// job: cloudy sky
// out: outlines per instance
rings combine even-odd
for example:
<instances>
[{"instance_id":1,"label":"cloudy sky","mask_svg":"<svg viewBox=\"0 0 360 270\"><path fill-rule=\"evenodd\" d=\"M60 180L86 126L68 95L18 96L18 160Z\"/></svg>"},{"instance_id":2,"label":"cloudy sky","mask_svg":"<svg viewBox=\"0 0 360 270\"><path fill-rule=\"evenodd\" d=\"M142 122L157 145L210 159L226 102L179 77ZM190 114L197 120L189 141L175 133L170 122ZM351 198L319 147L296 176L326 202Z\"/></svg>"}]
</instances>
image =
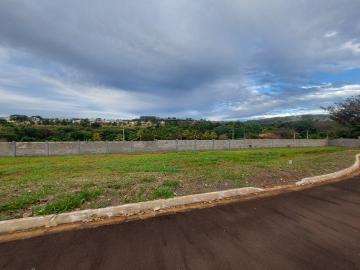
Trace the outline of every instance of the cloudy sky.
<instances>
[{"instance_id":1,"label":"cloudy sky","mask_svg":"<svg viewBox=\"0 0 360 270\"><path fill-rule=\"evenodd\" d=\"M102 1L88 0L0 0L0 116L17 113L53 117L86 117L129 118L141 115L171 116L216 119L242 119L308 113L322 113L320 107L360 93L360 0L250 0L106 0Z\"/></svg>"}]
</instances>

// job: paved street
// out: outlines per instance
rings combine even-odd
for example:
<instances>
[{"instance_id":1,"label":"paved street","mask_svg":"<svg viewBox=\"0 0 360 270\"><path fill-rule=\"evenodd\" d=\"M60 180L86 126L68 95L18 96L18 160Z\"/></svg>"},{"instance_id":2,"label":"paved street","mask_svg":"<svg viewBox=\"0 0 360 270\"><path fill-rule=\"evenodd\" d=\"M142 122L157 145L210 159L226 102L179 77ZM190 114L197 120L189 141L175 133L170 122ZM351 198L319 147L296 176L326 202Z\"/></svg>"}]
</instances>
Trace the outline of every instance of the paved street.
<instances>
[{"instance_id":1,"label":"paved street","mask_svg":"<svg viewBox=\"0 0 360 270\"><path fill-rule=\"evenodd\" d=\"M360 269L360 176L344 181L310 189L264 198L182 213L143 220L76 231L69 231L22 240L0 243L0 269L77 269L212 269Z\"/></svg>"}]
</instances>

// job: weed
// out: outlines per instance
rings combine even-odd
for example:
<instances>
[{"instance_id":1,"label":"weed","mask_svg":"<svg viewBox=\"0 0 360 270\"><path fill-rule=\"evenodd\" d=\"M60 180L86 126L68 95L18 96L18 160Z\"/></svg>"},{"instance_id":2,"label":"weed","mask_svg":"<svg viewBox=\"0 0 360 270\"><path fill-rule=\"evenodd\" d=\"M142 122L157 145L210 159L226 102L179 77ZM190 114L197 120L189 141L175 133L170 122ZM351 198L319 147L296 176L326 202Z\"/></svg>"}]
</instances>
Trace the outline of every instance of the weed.
<instances>
[{"instance_id":1,"label":"weed","mask_svg":"<svg viewBox=\"0 0 360 270\"><path fill-rule=\"evenodd\" d=\"M120 189L123 185L119 183L111 183L107 185L108 188L113 189Z\"/></svg>"},{"instance_id":2,"label":"weed","mask_svg":"<svg viewBox=\"0 0 360 270\"><path fill-rule=\"evenodd\" d=\"M176 180L168 179L164 181L163 181L162 185L166 187L173 188L175 188L179 186L179 184Z\"/></svg>"},{"instance_id":3,"label":"weed","mask_svg":"<svg viewBox=\"0 0 360 270\"><path fill-rule=\"evenodd\" d=\"M152 196L154 199L163 198L170 198L174 196L175 195L173 191L169 188L168 187L164 187L160 186L162 187L158 187L152 191Z\"/></svg>"},{"instance_id":4,"label":"weed","mask_svg":"<svg viewBox=\"0 0 360 270\"><path fill-rule=\"evenodd\" d=\"M46 204L43 206L41 206L33 208L33 213L36 215L44 215L48 214L59 213L79 207L82 203L98 196L104 191L100 189L87 189L81 191L77 194L66 194L62 196L54 201Z\"/></svg>"},{"instance_id":5,"label":"weed","mask_svg":"<svg viewBox=\"0 0 360 270\"><path fill-rule=\"evenodd\" d=\"M143 183L150 183L156 181L156 177L154 176L146 176L140 179L142 180L139 180Z\"/></svg>"},{"instance_id":6,"label":"weed","mask_svg":"<svg viewBox=\"0 0 360 270\"><path fill-rule=\"evenodd\" d=\"M2 204L0 204L0 211L13 211L19 209L25 208L25 207L35 203L40 199L44 197L49 194L51 192L47 189L41 189L43 190L32 192L27 192L23 193L19 196L14 199Z\"/></svg>"}]
</instances>

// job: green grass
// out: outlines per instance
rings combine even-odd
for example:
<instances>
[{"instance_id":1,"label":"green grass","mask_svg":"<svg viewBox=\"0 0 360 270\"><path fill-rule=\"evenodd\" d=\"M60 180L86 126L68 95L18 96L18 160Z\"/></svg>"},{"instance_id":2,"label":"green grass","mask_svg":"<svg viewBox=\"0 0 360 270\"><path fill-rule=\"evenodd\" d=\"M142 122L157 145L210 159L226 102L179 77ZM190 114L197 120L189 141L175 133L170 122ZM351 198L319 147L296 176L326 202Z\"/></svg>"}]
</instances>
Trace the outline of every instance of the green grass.
<instances>
[{"instance_id":1,"label":"green grass","mask_svg":"<svg viewBox=\"0 0 360 270\"><path fill-rule=\"evenodd\" d=\"M346 167L354 162L354 155L359 150L336 147L316 147L314 148L276 148L209 151L195 151L173 152L108 154L68 156L34 157L0 157L0 220L5 219L19 217L33 208L34 215L63 212L78 208L82 209L162 198L247 186L271 186L284 184L295 181L303 177L332 172ZM51 194L52 200L46 200ZM291 166L289 160L294 160Z\"/></svg>"},{"instance_id":2,"label":"green grass","mask_svg":"<svg viewBox=\"0 0 360 270\"><path fill-rule=\"evenodd\" d=\"M35 203L40 199L51 193L48 190L44 189L39 191L33 192L25 192L23 193L19 196L7 201L7 202L0 204L0 211L12 211L20 209L25 208L25 207Z\"/></svg>"},{"instance_id":3,"label":"green grass","mask_svg":"<svg viewBox=\"0 0 360 270\"><path fill-rule=\"evenodd\" d=\"M154 190L152 194L154 199L165 198L170 198L174 196L175 195L173 191L168 187L164 187L162 186L155 189Z\"/></svg>"},{"instance_id":4,"label":"green grass","mask_svg":"<svg viewBox=\"0 0 360 270\"><path fill-rule=\"evenodd\" d=\"M66 194L58 198L54 201L46 204L42 206L34 207L32 212L36 215L44 215L48 214L59 213L74 209L78 207L83 203L91 199L95 198L103 193L103 190L99 189L94 189L90 190L83 190L75 194Z\"/></svg>"},{"instance_id":5,"label":"green grass","mask_svg":"<svg viewBox=\"0 0 360 270\"><path fill-rule=\"evenodd\" d=\"M179 182L175 180L169 179L166 180L162 182L164 183L162 185L169 188L175 188L179 186Z\"/></svg>"},{"instance_id":6,"label":"green grass","mask_svg":"<svg viewBox=\"0 0 360 270\"><path fill-rule=\"evenodd\" d=\"M155 188L152 192L152 197L153 199L166 198L170 198L175 196L175 194L174 190L179 186L179 182L175 180L169 179L167 179L162 182L161 186Z\"/></svg>"}]
</instances>

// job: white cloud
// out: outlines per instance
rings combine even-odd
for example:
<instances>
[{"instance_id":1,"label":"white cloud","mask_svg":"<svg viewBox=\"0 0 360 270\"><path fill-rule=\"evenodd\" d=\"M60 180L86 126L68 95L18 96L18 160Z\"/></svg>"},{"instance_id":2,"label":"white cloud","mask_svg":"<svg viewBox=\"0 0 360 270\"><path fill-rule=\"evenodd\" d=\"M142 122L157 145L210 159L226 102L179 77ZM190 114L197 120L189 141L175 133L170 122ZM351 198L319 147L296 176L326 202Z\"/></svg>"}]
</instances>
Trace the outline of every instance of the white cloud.
<instances>
[{"instance_id":1,"label":"white cloud","mask_svg":"<svg viewBox=\"0 0 360 270\"><path fill-rule=\"evenodd\" d=\"M360 68L359 18L360 0L349 0L345 6L337 0L297 1L272 0L270 9L262 0L246 1L225 0L221 1L193 0L175 1L143 1L125 0L120 2L111 0L90 5L86 0L71 1L14 0L0 2L0 87L2 95L0 99L0 113L21 113L72 116L87 116L108 115L112 117L131 117L142 114L169 116L221 119L230 119L272 114L284 110L315 110L325 102L332 102L344 97L358 93L357 89L346 89L350 85L357 85L360 80L352 79L346 82L338 82L336 78L319 80L312 76L312 72L344 71L350 68Z\"/></svg>"},{"instance_id":2,"label":"white cloud","mask_svg":"<svg viewBox=\"0 0 360 270\"><path fill-rule=\"evenodd\" d=\"M360 54L360 43L359 43L354 40L350 40L350 41L345 42L342 46L343 49L348 50L349 50L355 54Z\"/></svg>"},{"instance_id":3,"label":"white cloud","mask_svg":"<svg viewBox=\"0 0 360 270\"><path fill-rule=\"evenodd\" d=\"M336 98L345 98L351 96L360 95L360 86L359 84L356 84L352 85L345 85L337 87L331 86L333 87L325 87L317 88L319 89L315 92L308 94L305 95L300 98L302 100L312 100L331 99L329 100Z\"/></svg>"},{"instance_id":4,"label":"white cloud","mask_svg":"<svg viewBox=\"0 0 360 270\"><path fill-rule=\"evenodd\" d=\"M309 110L307 109L299 109L297 110L280 113L271 113L259 115L253 117L247 118L253 120L258 119L262 119L278 117L295 116L307 114L325 114L324 110L318 109Z\"/></svg>"},{"instance_id":5,"label":"white cloud","mask_svg":"<svg viewBox=\"0 0 360 270\"><path fill-rule=\"evenodd\" d=\"M336 31L333 31L325 33L324 37L327 38L331 38L337 35L338 33Z\"/></svg>"}]
</instances>

